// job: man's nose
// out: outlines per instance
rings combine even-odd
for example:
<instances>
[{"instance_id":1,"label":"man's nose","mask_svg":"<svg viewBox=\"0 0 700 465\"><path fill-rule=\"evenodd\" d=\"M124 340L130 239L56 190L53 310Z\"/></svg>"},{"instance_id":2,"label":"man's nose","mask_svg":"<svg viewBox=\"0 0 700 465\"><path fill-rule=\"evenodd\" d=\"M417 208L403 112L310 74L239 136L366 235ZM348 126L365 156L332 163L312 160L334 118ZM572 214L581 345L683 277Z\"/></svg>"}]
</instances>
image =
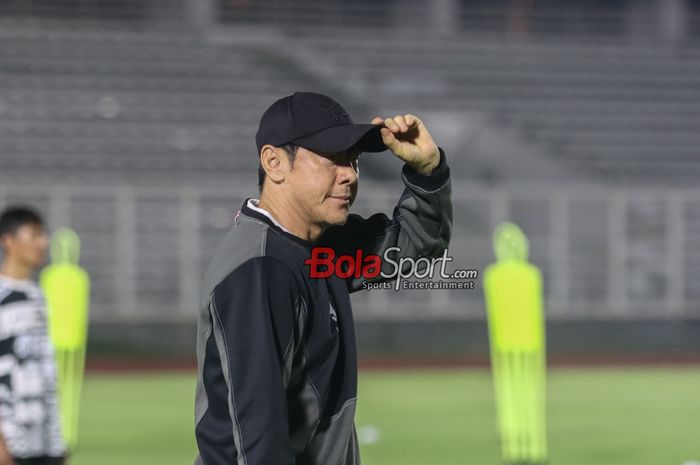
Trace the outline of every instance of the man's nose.
<instances>
[{"instance_id":1,"label":"man's nose","mask_svg":"<svg viewBox=\"0 0 700 465\"><path fill-rule=\"evenodd\" d=\"M358 178L358 174L355 168L352 164L348 163L349 164L339 165L338 168L338 178L340 184L353 184L357 182Z\"/></svg>"}]
</instances>

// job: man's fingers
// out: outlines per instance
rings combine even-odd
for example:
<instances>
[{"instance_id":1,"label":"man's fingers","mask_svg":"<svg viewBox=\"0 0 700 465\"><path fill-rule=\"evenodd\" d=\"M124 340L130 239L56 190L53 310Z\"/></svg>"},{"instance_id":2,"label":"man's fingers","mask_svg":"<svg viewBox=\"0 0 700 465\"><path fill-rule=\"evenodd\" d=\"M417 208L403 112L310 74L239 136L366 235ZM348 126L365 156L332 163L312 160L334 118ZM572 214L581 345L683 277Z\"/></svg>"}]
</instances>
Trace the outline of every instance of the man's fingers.
<instances>
[{"instance_id":1,"label":"man's fingers","mask_svg":"<svg viewBox=\"0 0 700 465\"><path fill-rule=\"evenodd\" d=\"M397 115L392 118L387 118L383 120L385 126L395 133L399 132L404 133L408 132L411 128L417 128L421 123L420 119L414 115L410 114L404 115Z\"/></svg>"},{"instance_id":2,"label":"man's fingers","mask_svg":"<svg viewBox=\"0 0 700 465\"><path fill-rule=\"evenodd\" d=\"M406 122L403 116L402 115L398 115L394 117L394 121L396 122L399 127L401 132L404 133L408 131L409 127Z\"/></svg>"},{"instance_id":3,"label":"man's fingers","mask_svg":"<svg viewBox=\"0 0 700 465\"><path fill-rule=\"evenodd\" d=\"M392 118L386 118L384 121L384 125L394 133L396 133L400 132L400 128L396 121Z\"/></svg>"},{"instance_id":4,"label":"man's fingers","mask_svg":"<svg viewBox=\"0 0 700 465\"><path fill-rule=\"evenodd\" d=\"M399 132L405 133L412 128L417 127L421 124L421 120L416 116L412 114L408 114L404 115L398 115L392 118L381 118L380 116L376 116L372 119L371 124L379 125L383 125L388 128L394 133Z\"/></svg>"},{"instance_id":5,"label":"man's fingers","mask_svg":"<svg viewBox=\"0 0 700 465\"><path fill-rule=\"evenodd\" d=\"M408 136L401 136L417 128L422 124L420 119L416 116L412 114L406 114L404 115L397 115L391 118L380 119L380 117L375 117L372 121L373 124L379 124L383 123L383 127L380 130L383 142L392 152L401 158L404 156L403 152L404 148L401 141Z\"/></svg>"},{"instance_id":6,"label":"man's fingers","mask_svg":"<svg viewBox=\"0 0 700 465\"><path fill-rule=\"evenodd\" d=\"M421 123L420 119L416 116L412 114L407 114L403 117L406 123L409 128L416 127L418 127Z\"/></svg>"},{"instance_id":7,"label":"man's fingers","mask_svg":"<svg viewBox=\"0 0 700 465\"><path fill-rule=\"evenodd\" d=\"M380 131L382 136L383 143L391 150L393 151L399 147L400 145L399 141L396 138L394 134L390 129L386 128L382 128Z\"/></svg>"}]
</instances>

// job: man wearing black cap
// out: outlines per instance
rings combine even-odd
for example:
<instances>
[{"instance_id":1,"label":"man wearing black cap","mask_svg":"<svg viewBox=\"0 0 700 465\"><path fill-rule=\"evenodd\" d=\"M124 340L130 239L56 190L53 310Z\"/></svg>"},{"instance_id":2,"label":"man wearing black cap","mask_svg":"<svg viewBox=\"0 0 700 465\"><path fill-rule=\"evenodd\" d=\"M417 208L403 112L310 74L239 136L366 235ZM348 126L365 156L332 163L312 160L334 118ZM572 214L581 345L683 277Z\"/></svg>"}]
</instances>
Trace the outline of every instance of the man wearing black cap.
<instances>
[{"instance_id":1,"label":"man wearing black cap","mask_svg":"<svg viewBox=\"0 0 700 465\"><path fill-rule=\"evenodd\" d=\"M360 461L354 422L357 387L356 349L349 293L360 289L364 278L355 274L337 273L321 278L311 277L309 261L315 247L332 248L336 257L382 255L390 248L397 250L394 257L441 257L451 238L452 214L449 171L443 150L438 148L423 123L414 115L374 118L370 124L355 124L341 105L325 95L299 91L275 102L262 116L256 139L260 161L260 200L247 199L235 219L234 226L219 247L205 275L198 328L198 366L195 431L199 452L195 465L358 465ZM405 162L401 177L406 187L391 218L379 213L365 219L348 213L358 188L358 156L363 152L380 152L388 149ZM382 275L370 280L382 281Z\"/></svg>"}]
</instances>

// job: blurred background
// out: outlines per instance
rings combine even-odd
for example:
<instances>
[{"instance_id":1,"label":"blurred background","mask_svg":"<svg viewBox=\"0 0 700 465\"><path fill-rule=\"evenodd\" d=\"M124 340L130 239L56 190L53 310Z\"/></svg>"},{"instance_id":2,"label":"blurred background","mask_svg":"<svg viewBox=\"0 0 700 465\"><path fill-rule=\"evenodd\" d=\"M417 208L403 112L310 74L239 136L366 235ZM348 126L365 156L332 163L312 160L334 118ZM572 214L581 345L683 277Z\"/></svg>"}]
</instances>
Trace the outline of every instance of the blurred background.
<instances>
[{"instance_id":1,"label":"blurred background","mask_svg":"<svg viewBox=\"0 0 700 465\"><path fill-rule=\"evenodd\" d=\"M700 265L700 0L389 0L379 1L183 0L0 0L0 205L31 204L44 213L51 228L70 225L83 239L82 262L92 279L88 366L80 443L73 464L190 464L193 458L194 340L201 277L210 257L245 198L257 196L257 161L254 136L261 113L276 99L302 89L326 93L342 103L357 122L411 112L421 117L448 157L452 171L454 199L453 267L482 270L493 261L491 233L505 219L519 224L530 238L530 258L543 272L550 380L549 426L552 464L685 464L700 459L700 285L695 278ZM366 464L434 464L499 463L493 403L488 367L488 337L480 278L474 291L366 291L353 296L362 368L358 423ZM387 153L363 156L357 214L390 213L402 190L399 161Z\"/></svg>"}]
</instances>

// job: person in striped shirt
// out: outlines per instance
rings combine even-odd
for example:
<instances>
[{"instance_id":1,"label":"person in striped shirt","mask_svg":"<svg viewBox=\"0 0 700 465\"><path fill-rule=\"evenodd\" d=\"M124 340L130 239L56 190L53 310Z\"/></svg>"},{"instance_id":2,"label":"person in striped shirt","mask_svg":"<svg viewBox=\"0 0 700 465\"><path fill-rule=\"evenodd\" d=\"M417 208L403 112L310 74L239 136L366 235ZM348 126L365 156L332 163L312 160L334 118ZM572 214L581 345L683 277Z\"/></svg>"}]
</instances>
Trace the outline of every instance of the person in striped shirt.
<instances>
[{"instance_id":1,"label":"person in striped shirt","mask_svg":"<svg viewBox=\"0 0 700 465\"><path fill-rule=\"evenodd\" d=\"M32 209L23 207L10 207L0 215L0 244L3 254L3 259L0 265L0 465L61 465L65 463L66 450L62 437L57 401L56 368L53 348L48 333L46 307L43 295L39 287L33 279L35 273L44 262L48 243L47 234L41 216Z\"/></svg>"}]
</instances>

